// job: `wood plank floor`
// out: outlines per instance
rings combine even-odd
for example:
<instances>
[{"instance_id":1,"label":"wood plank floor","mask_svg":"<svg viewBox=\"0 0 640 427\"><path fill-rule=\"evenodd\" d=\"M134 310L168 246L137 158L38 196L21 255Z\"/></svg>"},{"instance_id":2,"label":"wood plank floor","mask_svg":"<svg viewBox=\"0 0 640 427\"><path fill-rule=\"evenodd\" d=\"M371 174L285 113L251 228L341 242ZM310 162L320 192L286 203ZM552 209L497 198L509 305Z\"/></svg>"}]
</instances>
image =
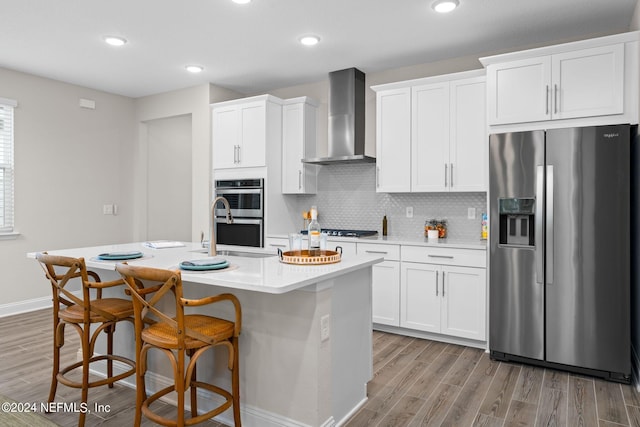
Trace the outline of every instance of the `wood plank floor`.
<instances>
[{"instance_id":1,"label":"wood plank floor","mask_svg":"<svg viewBox=\"0 0 640 427\"><path fill-rule=\"evenodd\" d=\"M492 361L484 351L478 349L378 332L374 332L373 347L374 377L368 385L369 400L345 427L376 426L597 426L603 427L626 426L640 426L640 394L632 387L563 372L524 365ZM44 402L48 397L51 367L51 328L50 309L0 319L0 392L18 402ZM110 412L89 413L86 426L120 427L132 425L135 406L135 391L117 383L113 389L102 387L90 389L89 401L110 405ZM67 341L63 355L66 363L75 360L78 341L76 334L68 328L65 336ZM77 426L77 414L60 412L43 415L60 426ZM78 402L81 391L59 385L56 402ZM202 426L219 427L224 425L211 420ZM161 404L168 415L176 409L172 406ZM143 418L143 426L156 425Z\"/></svg>"},{"instance_id":2,"label":"wood plank floor","mask_svg":"<svg viewBox=\"0 0 640 427\"><path fill-rule=\"evenodd\" d=\"M378 332L373 333L374 378L368 385L369 401L348 423L346 427L395 426L485 426L491 427L534 426L640 426L640 395L633 387L584 376L520 364L492 361L484 350Z\"/></svg>"}]
</instances>

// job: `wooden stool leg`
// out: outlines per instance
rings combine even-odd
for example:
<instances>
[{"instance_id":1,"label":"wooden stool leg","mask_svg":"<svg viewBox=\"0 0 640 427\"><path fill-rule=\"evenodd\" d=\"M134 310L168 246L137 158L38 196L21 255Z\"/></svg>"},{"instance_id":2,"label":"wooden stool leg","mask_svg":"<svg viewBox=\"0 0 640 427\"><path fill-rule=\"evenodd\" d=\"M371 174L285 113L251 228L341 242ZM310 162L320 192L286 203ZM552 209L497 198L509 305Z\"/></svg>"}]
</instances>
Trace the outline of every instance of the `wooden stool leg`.
<instances>
[{"instance_id":1,"label":"wooden stool leg","mask_svg":"<svg viewBox=\"0 0 640 427\"><path fill-rule=\"evenodd\" d=\"M142 409L142 404L147 398L145 380L146 356L146 351L143 356L137 348L136 367L136 407L134 423L134 427L140 427L142 414L141 407ZM141 362L144 357L145 361Z\"/></svg>"},{"instance_id":2,"label":"wooden stool leg","mask_svg":"<svg viewBox=\"0 0 640 427\"><path fill-rule=\"evenodd\" d=\"M182 349L178 349L178 363L175 369L174 373L175 385L177 396L177 427L184 427L185 418L184 414L185 408L185 384L184 369L185 355L185 351L182 347Z\"/></svg>"},{"instance_id":3,"label":"wooden stool leg","mask_svg":"<svg viewBox=\"0 0 640 427\"><path fill-rule=\"evenodd\" d=\"M196 417L198 413L197 412L197 387L195 386L196 378L196 369L197 367L195 363L194 364L191 379L190 393L191 399L191 411L192 417ZM190 359L193 355L193 350L189 350L189 355Z\"/></svg>"},{"instance_id":4,"label":"wooden stool leg","mask_svg":"<svg viewBox=\"0 0 640 427\"><path fill-rule=\"evenodd\" d=\"M53 356L52 377L49 396L48 401L50 403L54 401L57 388L57 377L59 372L60 366L60 349L61 345L58 336L58 328L61 328L60 334L64 334L64 324L60 324L54 321L53 346Z\"/></svg>"},{"instance_id":5,"label":"wooden stool leg","mask_svg":"<svg viewBox=\"0 0 640 427\"><path fill-rule=\"evenodd\" d=\"M113 333L116 325L110 325L104 330L107 334L107 353L109 356L113 355ZM107 360L107 378L113 378L113 361L110 356ZM107 388L113 388L115 384L109 383Z\"/></svg>"},{"instance_id":6,"label":"wooden stool leg","mask_svg":"<svg viewBox=\"0 0 640 427\"><path fill-rule=\"evenodd\" d=\"M239 360L238 341L238 337L233 337L232 341L233 345L234 353L234 357L232 375L232 384L233 406L234 421L235 427L241 427L240 409L239 402L240 404L239 371Z\"/></svg>"},{"instance_id":7,"label":"wooden stool leg","mask_svg":"<svg viewBox=\"0 0 640 427\"><path fill-rule=\"evenodd\" d=\"M90 324L83 324L82 343L82 355L83 359L82 368L82 384L81 403L87 404L88 399L89 367L89 360L92 355L90 354ZM85 423L86 413L82 411L80 411L78 427L83 427Z\"/></svg>"}]
</instances>

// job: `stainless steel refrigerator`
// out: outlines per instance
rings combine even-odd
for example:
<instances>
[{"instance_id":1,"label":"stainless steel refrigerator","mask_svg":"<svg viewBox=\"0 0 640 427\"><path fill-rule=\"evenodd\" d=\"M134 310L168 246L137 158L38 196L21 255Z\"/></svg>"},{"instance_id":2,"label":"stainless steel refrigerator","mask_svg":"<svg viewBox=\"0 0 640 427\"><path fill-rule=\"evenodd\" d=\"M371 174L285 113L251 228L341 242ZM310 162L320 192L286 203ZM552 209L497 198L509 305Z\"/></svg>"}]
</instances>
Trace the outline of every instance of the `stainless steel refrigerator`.
<instances>
[{"instance_id":1,"label":"stainless steel refrigerator","mask_svg":"<svg viewBox=\"0 0 640 427\"><path fill-rule=\"evenodd\" d=\"M490 135L490 348L492 359L526 362L587 374L627 383L631 380L630 269L630 138L638 132L636 126L618 125L497 134Z\"/></svg>"}]
</instances>

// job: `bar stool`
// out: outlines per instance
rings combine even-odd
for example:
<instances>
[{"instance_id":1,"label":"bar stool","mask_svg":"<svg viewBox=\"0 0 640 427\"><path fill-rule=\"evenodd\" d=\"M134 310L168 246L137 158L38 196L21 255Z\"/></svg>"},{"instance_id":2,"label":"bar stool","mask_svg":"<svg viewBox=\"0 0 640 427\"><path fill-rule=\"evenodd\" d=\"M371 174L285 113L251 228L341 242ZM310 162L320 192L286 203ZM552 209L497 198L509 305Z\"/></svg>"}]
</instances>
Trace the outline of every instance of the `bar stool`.
<instances>
[{"instance_id":1,"label":"bar stool","mask_svg":"<svg viewBox=\"0 0 640 427\"><path fill-rule=\"evenodd\" d=\"M130 300L117 298L102 298L102 289L124 285L122 280L102 282L95 272L87 271L84 259L51 255L44 252L35 255L51 285L53 296L53 365L52 378L48 403L54 402L58 382L67 386L81 389L81 402L86 406L89 388L107 385L112 388L114 382L135 374L135 362L127 358L113 354L113 336L117 322L128 321L133 322L133 305ZM66 324L72 327L80 334L82 354L82 361L60 368L60 351L64 344L64 331ZM92 363L107 360L107 378L89 382L89 368ZM100 331L107 333L107 354L94 356L94 349ZM113 376L113 361L119 361L132 368L118 375ZM82 298L78 297L70 290L73 279L81 279ZM82 369L80 382L70 379L67 375L78 368ZM80 411L78 426L84 426L87 411ZM92 334L90 327L94 324L100 324ZM66 270L61 274L55 270ZM95 297L90 296L93 288Z\"/></svg>"},{"instance_id":2,"label":"bar stool","mask_svg":"<svg viewBox=\"0 0 640 427\"><path fill-rule=\"evenodd\" d=\"M123 277L132 294L134 309L136 344L136 387L137 393L136 404L135 427L140 426L142 413L153 422L166 426L182 426L196 424L211 418L233 406L234 423L237 427L241 426L239 402L238 338L241 330L241 307L237 298L231 294L222 294L195 300L183 298L183 289L180 270L169 270L129 265L125 263L118 263L115 268ZM219 345L225 346L228 350L228 368L231 372L232 392L196 379L196 363L205 352ZM169 360L174 372L174 384L147 396L145 385L145 377L148 351L153 348L159 349ZM235 317L234 322L207 315L195 314L185 314L185 307L202 306L229 300L234 305ZM166 418L155 413L150 407L152 402L174 391L177 395L177 415L175 419ZM220 395L225 399L224 403L201 415L197 413L197 388L201 388ZM175 306L175 317L171 317L155 306L168 294ZM185 393L190 389L191 407L191 417L185 420ZM187 355L190 360L185 364Z\"/></svg>"}]
</instances>

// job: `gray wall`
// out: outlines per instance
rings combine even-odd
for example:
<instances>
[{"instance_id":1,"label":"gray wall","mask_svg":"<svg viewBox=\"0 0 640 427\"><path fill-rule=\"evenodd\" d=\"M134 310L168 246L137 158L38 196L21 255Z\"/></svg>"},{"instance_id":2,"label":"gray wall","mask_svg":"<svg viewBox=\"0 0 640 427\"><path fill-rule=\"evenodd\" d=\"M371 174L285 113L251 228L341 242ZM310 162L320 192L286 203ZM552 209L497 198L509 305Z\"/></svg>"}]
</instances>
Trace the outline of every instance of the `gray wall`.
<instances>
[{"instance_id":1,"label":"gray wall","mask_svg":"<svg viewBox=\"0 0 640 427\"><path fill-rule=\"evenodd\" d=\"M15 228L21 233L16 240L0 240L0 315L5 304L38 298L50 299L50 289L35 261L26 257L27 252L121 242L131 239L133 194L130 189L134 164L130 149L135 138L134 103L132 99L0 68L0 96L17 100L18 106L15 111ZM119 205L118 215L103 215L102 206L107 203ZM93 99L96 104L95 110L79 108L79 98Z\"/></svg>"}]
</instances>

